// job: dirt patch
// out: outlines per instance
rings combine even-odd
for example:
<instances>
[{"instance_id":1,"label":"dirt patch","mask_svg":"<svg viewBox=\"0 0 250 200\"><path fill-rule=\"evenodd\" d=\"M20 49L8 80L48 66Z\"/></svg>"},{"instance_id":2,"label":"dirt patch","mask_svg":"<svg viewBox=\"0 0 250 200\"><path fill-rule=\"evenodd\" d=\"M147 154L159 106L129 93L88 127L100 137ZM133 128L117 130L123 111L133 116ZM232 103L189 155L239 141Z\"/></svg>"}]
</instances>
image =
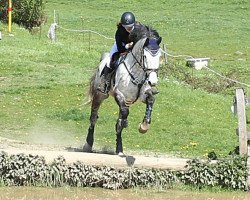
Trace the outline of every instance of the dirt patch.
<instances>
[{"instance_id":1,"label":"dirt patch","mask_svg":"<svg viewBox=\"0 0 250 200\"><path fill-rule=\"evenodd\" d=\"M51 145L45 144L40 144L28 143L23 141L10 139L2 137L0 137L0 149L2 150L7 149L5 150L17 149L25 151L26 150L38 150L57 151L67 151L67 148L70 148L65 146L60 145L50 144Z\"/></svg>"},{"instance_id":2,"label":"dirt patch","mask_svg":"<svg viewBox=\"0 0 250 200\"><path fill-rule=\"evenodd\" d=\"M56 157L62 156L65 158L67 163L72 163L80 161L87 165L111 166L117 168L135 167L142 168L151 168L166 169L177 170L184 169L187 164L187 159L176 158L163 156L156 156L143 155L131 153L124 155L119 156L114 154L114 152L101 152L90 153L82 152L80 148L67 147L58 145L31 144L26 143L22 141L9 139L0 137L0 151L4 151L10 155L15 154L20 154L20 153L36 155L43 156L47 162L52 162Z\"/></svg>"}]
</instances>

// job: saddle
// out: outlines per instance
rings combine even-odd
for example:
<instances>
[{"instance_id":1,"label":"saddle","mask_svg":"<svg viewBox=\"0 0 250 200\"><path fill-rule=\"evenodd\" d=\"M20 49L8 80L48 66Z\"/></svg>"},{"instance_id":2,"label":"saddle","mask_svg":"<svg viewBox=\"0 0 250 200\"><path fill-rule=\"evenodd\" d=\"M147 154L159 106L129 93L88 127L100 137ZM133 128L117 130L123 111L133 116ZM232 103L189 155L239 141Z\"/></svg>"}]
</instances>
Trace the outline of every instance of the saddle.
<instances>
[{"instance_id":1,"label":"saddle","mask_svg":"<svg viewBox=\"0 0 250 200\"><path fill-rule=\"evenodd\" d=\"M113 84L111 81L112 77L115 76L116 71L119 65L125 60L127 53L125 54L120 54L122 55L117 54L116 56L113 56L113 58L110 64L109 76L106 78L110 79L106 81L109 81L109 85L108 90L110 89L112 83L113 85L115 80L113 78Z\"/></svg>"},{"instance_id":2,"label":"saddle","mask_svg":"<svg viewBox=\"0 0 250 200\"><path fill-rule=\"evenodd\" d=\"M124 61L127 55L127 52L125 53L118 54L120 53L118 52L114 54L111 59L110 66L111 69L116 71L117 67Z\"/></svg>"},{"instance_id":3,"label":"saddle","mask_svg":"<svg viewBox=\"0 0 250 200\"><path fill-rule=\"evenodd\" d=\"M117 67L125 60L127 54L118 55L120 54L117 51L112 57L110 63L110 67L105 66L102 71L101 74L101 82L97 89L101 92L105 94L109 94L108 93L111 87L111 85L114 84L114 80L113 78L113 83L111 81L113 76L115 75Z\"/></svg>"}]
</instances>

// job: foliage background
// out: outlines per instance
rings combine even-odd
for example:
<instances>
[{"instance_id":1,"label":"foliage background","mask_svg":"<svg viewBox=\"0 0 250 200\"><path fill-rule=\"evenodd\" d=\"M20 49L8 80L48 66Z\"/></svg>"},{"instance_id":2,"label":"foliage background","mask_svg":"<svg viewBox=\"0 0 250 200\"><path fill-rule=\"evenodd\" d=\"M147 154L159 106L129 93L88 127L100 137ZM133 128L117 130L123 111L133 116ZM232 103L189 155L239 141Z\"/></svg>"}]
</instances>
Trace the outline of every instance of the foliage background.
<instances>
[{"instance_id":1,"label":"foliage background","mask_svg":"<svg viewBox=\"0 0 250 200\"><path fill-rule=\"evenodd\" d=\"M44 8L45 2L44 0L19 0L17 1L12 1L12 18L13 22L26 28L27 29L32 30L33 27L39 27L45 20ZM8 20L8 15L7 11L9 6L8 5L8 1L6 0L0 0L0 20L7 22Z\"/></svg>"}]
</instances>

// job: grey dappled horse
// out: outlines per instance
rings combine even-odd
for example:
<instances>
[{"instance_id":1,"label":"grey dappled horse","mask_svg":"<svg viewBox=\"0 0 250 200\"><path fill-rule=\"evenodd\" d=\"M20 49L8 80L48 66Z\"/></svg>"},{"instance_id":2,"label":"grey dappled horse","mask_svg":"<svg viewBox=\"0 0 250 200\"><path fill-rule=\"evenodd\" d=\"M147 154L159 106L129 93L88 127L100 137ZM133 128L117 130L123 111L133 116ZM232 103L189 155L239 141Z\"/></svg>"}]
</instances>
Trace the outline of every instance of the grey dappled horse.
<instances>
[{"instance_id":1,"label":"grey dappled horse","mask_svg":"<svg viewBox=\"0 0 250 200\"><path fill-rule=\"evenodd\" d=\"M111 79L111 87L109 91L109 95L113 96L119 107L119 116L116 123L116 154L123 154L122 135L122 130L128 126L128 122L127 120L129 113L129 107L138 100L146 104L146 109L144 117L139 126L139 132L144 133L148 131L151 121L151 114L153 106L155 100L154 95L156 92L154 87L158 81L157 73L160 63L161 50L159 45L161 41L161 39L158 34L147 27L147 28L142 31L134 37L134 42L135 44L131 52L127 54L125 59L120 63ZM95 73L91 78L90 85L89 94L91 98L91 108L90 125L89 127L85 145L83 150L88 152L92 151L92 147L94 142L94 131L98 116L98 111L102 102L109 96L100 92L97 88L100 83L100 74L107 61L107 55L102 58L102 59Z\"/></svg>"}]
</instances>

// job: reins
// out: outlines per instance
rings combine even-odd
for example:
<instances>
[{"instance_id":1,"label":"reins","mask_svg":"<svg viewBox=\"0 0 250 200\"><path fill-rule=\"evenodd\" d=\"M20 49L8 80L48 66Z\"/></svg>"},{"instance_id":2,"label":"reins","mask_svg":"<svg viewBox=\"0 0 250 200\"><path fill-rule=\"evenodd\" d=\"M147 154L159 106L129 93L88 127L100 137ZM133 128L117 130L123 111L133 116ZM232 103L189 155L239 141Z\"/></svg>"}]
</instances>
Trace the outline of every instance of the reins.
<instances>
[{"instance_id":1,"label":"reins","mask_svg":"<svg viewBox=\"0 0 250 200\"><path fill-rule=\"evenodd\" d=\"M140 89L145 82L147 78L147 74L145 72L146 72L145 67L143 63L144 63L143 53L140 54L142 54L141 58L141 62L139 61L138 60L135 55L134 55L132 51L131 50L131 55L132 55L135 61L131 67L131 70L137 63L143 70L146 75L144 80L143 78L142 81L140 81L136 78L134 76L130 70L128 68L124 59L123 64L124 64L127 71L132 79L132 83L136 85L138 85L138 86ZM142 50L143 52L143 49Z\"/></svg>"},{"instance_id":2,"label":"reins","mask_svg":"<svg viewBox=\"0 0 250 200\"><path fill-rule=\"evenodd\" d=\"M145 76L145 79L143 81L139 82L133 75L128 68L125 62L123 60L123 63L127 71L132 79L132 81L131 81L133 84L138 86L138 90L136 99L133 101L133 103L137 101L140 95L140 93L141 89L147 78L147 76ZM132 66L133 67L135 64Z\"/></svg>"},{"instance_id":3,"label":"reins","mask_svg":"<svg viewBox=\"0 0 250 200\"><path fill-rule=\"evenodd\" d=\"M133 57L136 61L131 68L137 63L138 63L141 68L145 71L145 66L142 64L141 63L141 62L139 62L135 55L134 55L132 51L131 52L131 53ZM144 62L143 56L144 58L143 53L140 54L142 54L141 58L142 57L141 61L142 60L142 63L145 63ZM144 49L145 48L142 48L142 52Z\"/></svg>"}]
</instances>

